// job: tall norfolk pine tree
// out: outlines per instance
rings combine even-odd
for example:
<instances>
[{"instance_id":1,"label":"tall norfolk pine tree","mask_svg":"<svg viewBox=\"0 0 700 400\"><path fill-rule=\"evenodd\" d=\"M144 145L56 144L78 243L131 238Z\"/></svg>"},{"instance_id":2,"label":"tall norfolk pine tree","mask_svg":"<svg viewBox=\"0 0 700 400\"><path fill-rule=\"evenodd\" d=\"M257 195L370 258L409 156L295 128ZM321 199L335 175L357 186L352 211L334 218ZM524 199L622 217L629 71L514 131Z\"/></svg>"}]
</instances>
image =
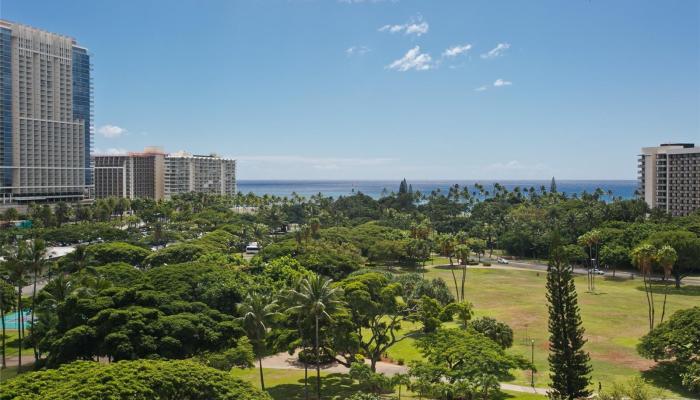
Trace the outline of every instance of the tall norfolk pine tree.
<instances>
[{"instance_id":1,"label":"tall norfolk pine tree","mask_svg":"<svg viewBox=\"0 0 700 400\"><path fill-rule=\"evenodd\" d=\"M583 336L584 330L577 301L577 296L572 273L572 269L564 252L561 247L553 247L550 263L550 270L547 276L547 294L549 314L550 349L549 357L551 385L550 398L560 400L570 400L587 397L592 393L587 388L590 381L590 355L582 349L586 341Z\"/></svg>"}]
</instances>

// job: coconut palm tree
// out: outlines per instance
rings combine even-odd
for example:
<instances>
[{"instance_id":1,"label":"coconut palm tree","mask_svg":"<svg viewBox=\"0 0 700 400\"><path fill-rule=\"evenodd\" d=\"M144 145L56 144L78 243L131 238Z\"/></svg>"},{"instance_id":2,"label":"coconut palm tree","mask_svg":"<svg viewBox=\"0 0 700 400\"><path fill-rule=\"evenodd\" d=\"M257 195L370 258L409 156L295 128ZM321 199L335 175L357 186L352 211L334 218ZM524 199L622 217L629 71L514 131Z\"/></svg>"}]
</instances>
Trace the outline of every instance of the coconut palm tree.
<instances>
[{"instance_id":1,"label":"coconut palm tree","mask_svg":"<svg viewBox=\"0 0 700 400\"><path fill-rule=\"evenodd\" d=\"M332 286L332 280L319 275L314 274L300 282L298 289L290 291L291 298L295 305L292 309L297 309L302 312L306 313L313 318L315 324L314 345L314 349L316 361L317 383L317 399L321 398L320 374L319 333L319 325L321 319L326 319L332 321L331 314L342 306L342 289Z\"/></svg>"},{"instance_id":2,"label":"coconut palm tree","mask_svg":"<svg viewBox=\"0 0 700 400\"><path fill-rule=\"evenodd\" d=\"M10 312L14 306L15 300L15 289L4 277L0 277L0 322L2 326L1 337L2 363L0 368L6 368L6 332L5 317L6 313Z\"/></svg>"},{"instance_id":3,"label":"coconut palm tree","mask_svg":"<svg viewBox=\"0 0 700 400\"><path fill-rule=\"evenodd\" d=\"M269 329L273 322L274 318L278 315L277 311L278 305L277 300L266 294L261 293L254 291L250 291L246 296L242 302L238 304L238 310L241 316L238 320L241 320L248 336L255 345L259 363L261 390L265 390L262 362L265 349L265 340Z\"/></svg>"},{"instance_id":4,"label":"coconut palm tree","mask_svg":"<svg viewBox=\"0 0 700 400\"><path fill-rule=\"evenodd\" d=\"M455 247L455 253L457 257L461 260L460 265L462 269L461 284L461 290L459 294L458 292L459 301L464 301L465 297L465 287L466 277L467 265L471 251L470 247L466 244L460 244Z\"/></svg>"},{"instance_id":5,"label":"coconut palm tree","mask_svg":"<svg viewBox=\"0 0 700 400\"><path fill-rule=\"evenodd\" d=\"M455 292L457 295L459 302L459 290L456 276L454 270L453 259L456 241L452 234L447 233L445 234L439 234L437 237L437 241L440 253L440 255L449 259L450 266L450 270L452 275L455 287Z\"/></svg>"},{"instance_id":6,"label":"coconut palm tree","mask_svg":"<svg viewBox=\"0 0 700 400\"><path fill-rule=\"evenodd\" d=\"M669 285L670 278L674 265L678 259L678 255L675 249L668 245L664 245L657 251L656 256L656 261L660 264L663 269L664 275L664 281L665 287L663 304L662 309L662 313L660 323L663 323L665 315L667 296Z\"/></svg>"},{"instance_id":7,"label":"coconut palm tree","mask_svg":"<svg viewBox=\"0 0 700 400\"><path fill-rule=\"evenodd\" d=\"M42 274L46 261L46 245L44 241L40 239L34 239L36 240L29 241L23 256L26 263L32 276L33 285L31 303L31 315L30 320L33 327L34 323L38 277ZM38 355L36 338L32 342L35 359L35 361L38 361Z\"/></svg>"},{"instance_id":8,"label":"coconut palm tree","mask_svg":"<svg viewBox=\"0 0 700 400\"><path fill-rule=\"evenodd\" d=\"M22 369L22 347L24 335L24 315L22 307L22 289L26 283L25 279L29 272L27 264L23 258L26 244L22 241L18 241L17 245L8 247L3 253L5 258L3 271L4 279L14 284L18 290L16 291L17 297L16 306L18 318L18 364L18 374Z\"/></svg>"},{"instance_id":9,"label":"coconut palm tree","mask_svg":"<svg viewBox=\"0 0 700 400\"><path fill-rule=\"evenodd\" d=\"M646 243L648 244L642 244L633 249L631 253L631 257L632 261L640 271L643 277L645 292L647 297L649 329L652 330L654 326L655 312L654 308L653 291L651 286L650 277L653 263L657 254L657 250L653 245Z\"/></svg>"}]
</instances>

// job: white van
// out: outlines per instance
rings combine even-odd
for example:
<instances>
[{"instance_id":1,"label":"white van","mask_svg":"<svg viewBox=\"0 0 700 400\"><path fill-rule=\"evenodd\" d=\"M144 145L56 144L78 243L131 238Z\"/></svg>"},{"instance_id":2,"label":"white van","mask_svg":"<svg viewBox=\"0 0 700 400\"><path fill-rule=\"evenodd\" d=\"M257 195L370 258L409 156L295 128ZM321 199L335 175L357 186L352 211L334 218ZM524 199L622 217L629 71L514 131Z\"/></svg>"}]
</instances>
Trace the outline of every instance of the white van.
<instances>
[{"instance_id":1,"label":"white van","mask_svg":"<svg viewBox=\"0 0 700 400\"><path fill-rule=\"evenodd\" d=\"M246 254L255 254L259 253L260 249L260 247L257 242L250 242L246 247Z\"/></svg>"}]
</instances>

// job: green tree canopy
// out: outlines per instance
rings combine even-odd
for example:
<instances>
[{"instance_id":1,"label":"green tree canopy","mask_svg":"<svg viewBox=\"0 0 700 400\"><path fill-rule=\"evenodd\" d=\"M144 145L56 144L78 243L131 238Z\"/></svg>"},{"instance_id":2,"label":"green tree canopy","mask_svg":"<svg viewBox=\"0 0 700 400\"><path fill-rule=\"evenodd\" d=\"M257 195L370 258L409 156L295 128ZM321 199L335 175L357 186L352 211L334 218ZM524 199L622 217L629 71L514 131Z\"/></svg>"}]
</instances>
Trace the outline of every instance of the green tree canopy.
<instances>
[{"instance_id":1,"label":"green tree canopy","mask_svg":"<svg viewBox=\"0 0 700 400\"><path fill-rule=\"evenodd\" d=\"M57 369L26 373L4 383L0 395L0 400L22 399L29 400L62 400L71 399L92 400L115 399L190 400L258 400L271 399L268 395L259 391L247 383L232 377L228 374L191 361L137 360L105 364L87 361L80 361L65 365Z\"/></svg>"}]
</instances>

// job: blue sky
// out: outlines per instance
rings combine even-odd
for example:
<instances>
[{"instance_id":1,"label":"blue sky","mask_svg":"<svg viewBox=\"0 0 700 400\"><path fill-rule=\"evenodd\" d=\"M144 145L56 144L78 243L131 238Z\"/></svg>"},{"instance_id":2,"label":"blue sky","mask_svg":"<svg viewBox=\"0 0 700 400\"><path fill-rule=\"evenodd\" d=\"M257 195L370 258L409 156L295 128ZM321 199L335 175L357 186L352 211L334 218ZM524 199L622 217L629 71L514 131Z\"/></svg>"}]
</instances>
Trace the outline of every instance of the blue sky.
<instances>
[{"instance_id":1,"label":"blue sky","mask_svg":"<svg viewBox=\"0 0 700 400\"><path fill-rule=\"evenodd\" d=\"M95 97L96 148L103 152L133 150L157 144L169 151L213 152L239 158L239 179L550 179L634 179L639 148L667 141L700 141L700 2L694 0L644 1L604 0L508 1L386 0L174 1L2 0L2 18L73 36L93 54Z\"/></svg>"}]
</instances>

